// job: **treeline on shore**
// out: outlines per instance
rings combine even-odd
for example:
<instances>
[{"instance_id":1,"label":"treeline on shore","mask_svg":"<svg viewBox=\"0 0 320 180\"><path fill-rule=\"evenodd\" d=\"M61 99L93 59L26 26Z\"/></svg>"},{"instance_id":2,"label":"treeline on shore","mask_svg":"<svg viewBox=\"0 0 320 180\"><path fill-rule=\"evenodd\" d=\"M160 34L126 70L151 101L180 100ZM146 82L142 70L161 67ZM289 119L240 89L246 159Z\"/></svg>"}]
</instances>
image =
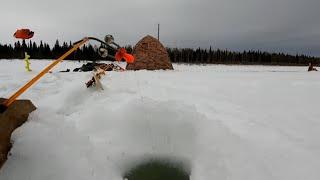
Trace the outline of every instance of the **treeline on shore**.
<instances>
[{"instance_id":1,"label":"treeline on shore","mask_svg":"<svg viewBox=\"0 0 320 180\"><path fill-rule=\"evenodd\" d=\"M219 50L221 49L213 50L210 48L209 50L205 49L201 49L199 48L195 50L193 49L167 49L172 62L190 63L194 63L219 64L233 64L256 65L284 65L291 66L296 65L301 66L307 65L311 63L315 65L320 65L320 58L316 57L309 56L303 55L292 55L281 53L273 53L257 51L252 51L234 52L227 50Z\"/></svg>"},{"instance_id":2,"label":"treeline on shore","mask_svg":"<svg viewBox=\"0 0 320 180\"><path fill-rule=\"evenodd\" d=\"M179 63L187 63L194 64L192 63L205 64L242 64L277 65L306 65L311 62L316 65L320 65L320 58L303 55L292 55L281 53L273 53L257 51L252 51L234 52L227 50L213 49L210 47L209 49L205 49L197 48L199 49L181 48L167 48L168 53L172 62ZM24 52L26 52L30 55L32 59L56 59L72 47L72 43L65 42L61 43L57 40L54 46L50 47L48 44L41 41L39 45L35 42L29 41L27 42L23 40L15 42L14 45L4 45L0 44L0 59L24 59ZM102 60L98 53L97 47L90 44L83 46L65 59L71 60L88 60L97 61ZM132 46L125 46L128 52L132 51ZM108 53L115 54L115 53L111 48Z\"/></svg>"}]
</instances>

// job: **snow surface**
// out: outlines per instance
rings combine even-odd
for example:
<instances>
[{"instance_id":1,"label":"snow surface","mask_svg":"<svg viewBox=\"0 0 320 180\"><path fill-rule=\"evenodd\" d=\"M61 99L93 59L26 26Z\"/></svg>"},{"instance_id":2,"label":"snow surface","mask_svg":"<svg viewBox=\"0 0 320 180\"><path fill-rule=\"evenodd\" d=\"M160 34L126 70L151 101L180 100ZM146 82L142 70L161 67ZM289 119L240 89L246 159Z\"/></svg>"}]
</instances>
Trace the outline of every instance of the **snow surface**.
<instances>
[{"instance_id":1,"label":"snow surface","mask_svg":"<svg viewBox=\"0 0 320 180\"><path fill-rule=\"evenodd\" d=\"M14 132L12 139L14 143L9 159L0 171L0 180L99 180L103 179L120 180L125 171L137 164L150 158L163 158L184 163L185 168L191 168L191 180L271 180L320 180L320 108L320 72L307 73L305 67L249 66L236 66L214 65L207 66L193 65L174 65L175 71L150 71L110 72L102 80L105 90L98 92L95 88L87 89L84 83L92 77L90 72L81 72L59 73L58 70L72 69L82 65L77 62L65 61L20 97L30 99L39 108L31 114L28 122ZM50 62L31 60L32 73L24 72L24 61L12 60L0 60L0 97L8 97Z\"/></svg>"}]
</instances>

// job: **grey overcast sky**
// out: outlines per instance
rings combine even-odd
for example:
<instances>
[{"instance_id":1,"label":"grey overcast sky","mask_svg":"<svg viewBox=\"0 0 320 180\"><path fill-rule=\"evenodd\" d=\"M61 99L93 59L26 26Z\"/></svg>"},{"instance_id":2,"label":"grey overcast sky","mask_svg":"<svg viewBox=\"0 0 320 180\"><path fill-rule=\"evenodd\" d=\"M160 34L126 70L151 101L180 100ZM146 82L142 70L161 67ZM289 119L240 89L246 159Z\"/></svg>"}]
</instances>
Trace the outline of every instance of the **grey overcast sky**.
<instances>
[{"instance_id":1,"label":"grey overcast sky","mask_svg":"<svg viewBox=\"0 0 320 180\"><path fill-rule=\"evenodd\" d=\"M123 45L128 44L134 45L139 39L148 34L156 36L157 32L157 24L160 23L160 38L163 44L170 47L207 48L211 45L213 48L217 48L241 51L250 49L292 53L304 53L310 55L320 56L320 0L49 0L0 0L0 44L11 43L15 41L12 35L17 28L29 28L36 32L33 40L38 41L42 40L51 44L57 39L61 41L74 41L86 36L94 36L103 38L105 34L113 34L117 42Z\"/></svg>"}]
</instances>

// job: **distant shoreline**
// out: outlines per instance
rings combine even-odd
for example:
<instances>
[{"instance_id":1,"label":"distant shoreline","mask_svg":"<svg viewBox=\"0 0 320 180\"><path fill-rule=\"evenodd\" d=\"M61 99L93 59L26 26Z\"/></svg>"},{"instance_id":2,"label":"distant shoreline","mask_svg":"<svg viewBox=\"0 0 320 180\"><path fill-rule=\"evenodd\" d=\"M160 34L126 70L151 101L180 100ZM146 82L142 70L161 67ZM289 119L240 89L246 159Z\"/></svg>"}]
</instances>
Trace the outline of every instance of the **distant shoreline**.
<instances>
[{"instance_id":1,"label":"distant shoreline","mask_svg":"<svg viewBox=\"0 0 320 180\"><path fill-rule=\"evenodd\" d=\"M308 56L299 54L293 55L282 53L274 53L259 51L254 51L252 50L240 52L217 49L212 49L211 47L208 49L203 49L199 48L195 49L185 48L166 48L171 61L171 62L175 63L198 64L214 64L237 65L268 65L291 66L306 66L310 63L312 63L316 66L320 66L320 57ZM38 45L35 41L22 41L15 42L14 45L4 45L0 44L0 59L24 59L24 52L27 52L31 57L31 59L56 59L71 48L72 48L72 43L65 42L61 43L57 40L54 46L50 47L49 44L42 41ZM76 60L98 61L102 59L97 52L98 47L88 44L83 46L65 59ZM133 46L124 46L130 54L133 50ZM107 49L111 55L115 54L115 50L111 49ZM112 60L111 58L105 60Z\"/></svg>"}]
</instances>

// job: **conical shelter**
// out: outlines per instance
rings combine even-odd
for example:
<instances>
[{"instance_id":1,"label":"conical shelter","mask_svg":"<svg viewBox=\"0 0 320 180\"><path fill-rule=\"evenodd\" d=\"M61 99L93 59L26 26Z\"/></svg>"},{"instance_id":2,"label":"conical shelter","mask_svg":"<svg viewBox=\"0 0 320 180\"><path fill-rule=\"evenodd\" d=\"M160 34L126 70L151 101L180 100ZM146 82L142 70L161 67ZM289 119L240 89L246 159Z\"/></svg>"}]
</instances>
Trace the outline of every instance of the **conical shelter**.
<instances>
[{"instance_id":1,"label":"conical shelter","mask_svg":"<svg viewBox=\"0 0 320 180\"><path fill-rule=\"evenodd\" d=\"M131 64L128 64L126 68L128 70L140 70L144 69L149 70L161 70L161 69L165 70L170 69L168 70L173 70L173 67L168 54L164 46L155 38L149 35L140 40L133 49L133 54L135 58L135 62Z\"/></svg>"}]
</instances>

